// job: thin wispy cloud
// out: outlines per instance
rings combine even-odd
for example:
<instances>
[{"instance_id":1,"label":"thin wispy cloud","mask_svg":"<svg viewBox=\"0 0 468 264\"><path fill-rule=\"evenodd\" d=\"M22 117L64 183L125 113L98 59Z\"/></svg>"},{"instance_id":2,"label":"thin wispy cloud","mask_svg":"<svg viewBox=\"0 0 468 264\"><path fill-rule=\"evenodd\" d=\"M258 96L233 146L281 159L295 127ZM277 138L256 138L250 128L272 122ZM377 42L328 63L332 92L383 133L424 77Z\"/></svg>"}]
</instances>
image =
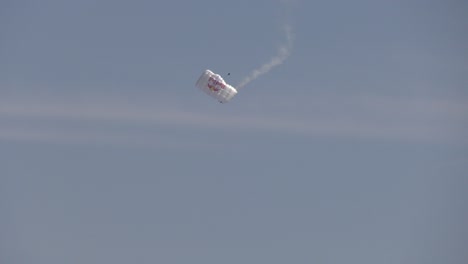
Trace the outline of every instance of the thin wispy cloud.
<instances>
[{"instance_id":1,"label":"thin wispy cloud","mask_svg":"<svg viewBox=\"0 0 468 264\"><path fill-rule=\"evenodd\" d=\"M271 109L271 115L251 114L256 111L233 114L204 112L174 108L153 106L149 107L108 103L41 103L28 101L0 102L0 141L41 141L63 143L97 143L123 145L170 146L172 141L175 146L195 146L188 141L184 142L165 134L154 132L163 129L188 131L192 130L252 133L285 133L306 137L322 137L382 140L395 140L413 142L456 142L466 144L467 140L463 135L468 133L468 126L467 122L468 108L464 102L427 100L401 100L385 97L352 97L348 98L318 98L316 102L309 102L309 108L295 108L295 112L287 112L293 106L288 104L288 100L283 100L283 106L262 105ZM118 125L120 129L115 129L112 125ZM294 104L292 97L290 104Z\"/></svg>"}]
</instances>

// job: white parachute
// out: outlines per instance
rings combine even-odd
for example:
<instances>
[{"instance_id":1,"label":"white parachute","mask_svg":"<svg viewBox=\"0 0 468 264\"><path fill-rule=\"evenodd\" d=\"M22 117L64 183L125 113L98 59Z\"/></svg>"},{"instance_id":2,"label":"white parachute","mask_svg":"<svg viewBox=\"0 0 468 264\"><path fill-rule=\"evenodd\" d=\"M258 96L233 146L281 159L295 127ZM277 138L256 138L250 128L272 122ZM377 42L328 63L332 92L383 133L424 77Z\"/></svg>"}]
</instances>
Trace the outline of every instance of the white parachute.
<instances>
[{"instance_id":1,"label":"white parachute","mask_svg":"<svg viewBox=\"0 0 468 264\"><path fill-rule=\"evenodd\" d=\"M226 83L220 75L216 74L209 70L205 70L201 75L196 83L196 87L197 87L209 95L215 98L221 103L225 103L229 101L237 94L237 90L232 86Z\"/></svg>"}]
</instances>

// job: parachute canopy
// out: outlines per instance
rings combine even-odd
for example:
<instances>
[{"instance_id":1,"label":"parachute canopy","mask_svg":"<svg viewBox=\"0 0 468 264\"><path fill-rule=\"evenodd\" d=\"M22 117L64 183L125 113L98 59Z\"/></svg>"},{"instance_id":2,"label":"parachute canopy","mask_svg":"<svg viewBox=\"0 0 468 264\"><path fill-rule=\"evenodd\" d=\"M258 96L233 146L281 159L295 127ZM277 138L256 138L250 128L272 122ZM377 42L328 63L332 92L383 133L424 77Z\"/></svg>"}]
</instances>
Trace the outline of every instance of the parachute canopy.
<instances>
[{"instance_id":1,"label":"parachute canopy","mask_svg":"<svg viewBox=\"0 0 468 264\"><path fill-rule=\"evenodd\" d=\"M213 97L223 104L229 101L237 94L237 90L233 87L225 82L220 75L216 74L209 70L205 70L201 75L196 83L196 87L197 87L209 95Z\"/></svg>"}]
</instances>

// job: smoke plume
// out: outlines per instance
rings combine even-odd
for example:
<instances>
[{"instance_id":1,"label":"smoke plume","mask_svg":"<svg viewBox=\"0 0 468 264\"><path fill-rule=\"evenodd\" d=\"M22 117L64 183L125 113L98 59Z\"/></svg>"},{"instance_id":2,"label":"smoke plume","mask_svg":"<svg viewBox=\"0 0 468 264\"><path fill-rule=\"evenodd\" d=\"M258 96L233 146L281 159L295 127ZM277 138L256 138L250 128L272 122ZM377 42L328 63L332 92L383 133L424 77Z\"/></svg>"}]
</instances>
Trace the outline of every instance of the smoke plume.
<instances>
[{"instance_id":1,"label":"smoke plume","mask_svg":"<svg viewBox=\"0 0 468 264\"><path fill-rule=\"evenodd\" d=\"M242 88L252 81L256 79L262 75L268 73L272 69L277 66L282 64L289 56L292 50L293 44L293 36L292 29L289 25L285 25L284 28L286 40L286 43L279 47L277 54L273 57L266 63L262 65L258 68L252 71L250 75L245 78L236 88L238 89Z\"/></svg>"}]
</instances>

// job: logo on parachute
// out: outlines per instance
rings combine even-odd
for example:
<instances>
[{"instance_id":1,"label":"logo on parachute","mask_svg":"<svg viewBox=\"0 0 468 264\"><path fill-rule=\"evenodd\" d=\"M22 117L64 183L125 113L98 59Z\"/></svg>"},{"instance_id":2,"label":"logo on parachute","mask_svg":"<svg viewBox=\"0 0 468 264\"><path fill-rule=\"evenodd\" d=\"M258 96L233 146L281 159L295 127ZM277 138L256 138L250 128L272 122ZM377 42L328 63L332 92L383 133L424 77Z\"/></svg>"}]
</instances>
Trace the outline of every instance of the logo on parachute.
<instances>
[{"instance_id":1,"label":"logo on parachute","mask_svg":"<svg viewBox=\"0 0 468 264\"><path fill-rule=\"evenodd\" d=\"M212 91L217 92L222 89L225 89L225 84L217 80L212 77L210 77L207 84L208 88Z\"/></svg>"}]
</instances>

